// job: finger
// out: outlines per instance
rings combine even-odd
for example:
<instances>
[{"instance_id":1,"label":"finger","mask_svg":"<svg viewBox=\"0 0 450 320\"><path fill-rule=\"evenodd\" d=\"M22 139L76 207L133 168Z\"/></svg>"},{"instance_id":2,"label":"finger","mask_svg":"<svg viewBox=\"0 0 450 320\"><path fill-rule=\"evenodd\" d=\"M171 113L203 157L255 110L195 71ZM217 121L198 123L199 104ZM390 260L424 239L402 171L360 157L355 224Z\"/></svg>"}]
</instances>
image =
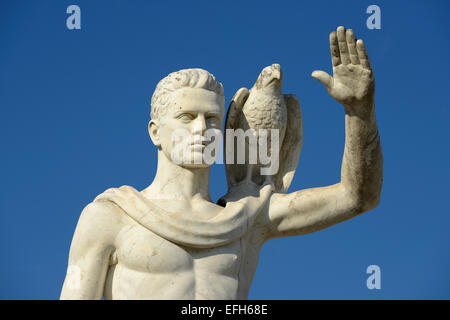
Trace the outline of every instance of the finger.
<instances>
[{"instance_id":1,"label":"finger","mask_svg":"<svg viewBox=\"0 0 450 320\"><path fill-rule=\"evenodd\" d=\"M341 64L338 42L336 32L332 31L334 32L331 32L329 37L330 45L330 49L332 60L333 67L337 66L337 65Z\"/></svg>"},{"instance_id":2,"label":"finger","mask_svg":"<svg viewBox=\"0 0 450 320\"><path fill-rule=\"evenodd\" d=\"M344 65L350 64L349 50L348 49L345 33L345 27L341 26L337 28L337 36L341 61Z\"/></svg>"},{"instance_id":3,"label":"finger","mask_svg":"<svg viewBox=\"0 0 450 320\"><path fill-rule=\"evenodd\" d=\"M358 39L360 40L357 40L356 45L357 50L359 59L362 66L368 69L371 69L371 67L367 52L364 44L362 39Z\"/></svg>"},{"instance_id":4,"label":"finger","mask_svg":"<svg viewBox=\"0 0 450 320\"><path fill-rule=\"evenodd\" d=\"M349 51L349 55L351 63L355 65L361 64L360 63L356 47L356 39L354 33L352 29L348 29L346 32L346 40Z\"/></svg>"},{"instance_id":5,"label":"finger","mask_svg":"<svg viewBox=\"0 0 450 320\"><path fill-rule=\"evenodd\" d=\"M317 70L312 73L312 77L320 81L327 89L328 90L332 87L333 83L333 78L327 73L323 71Z\"/></svg>"}]
</instances>

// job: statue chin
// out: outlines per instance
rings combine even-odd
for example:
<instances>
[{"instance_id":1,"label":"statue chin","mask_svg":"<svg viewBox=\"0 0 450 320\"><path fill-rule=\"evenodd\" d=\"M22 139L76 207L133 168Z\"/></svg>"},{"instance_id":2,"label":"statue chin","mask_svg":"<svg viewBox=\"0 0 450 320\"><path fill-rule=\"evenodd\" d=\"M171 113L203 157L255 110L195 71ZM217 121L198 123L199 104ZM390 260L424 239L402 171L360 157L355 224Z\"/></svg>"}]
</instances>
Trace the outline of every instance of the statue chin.
<instances>
[{"instance_id":1,"label":"statue chin","mask_svg":"<svg viewBox=\"0 0 450 320\"><path fill-rule=\"evenodd\" d=\"M211 164L203 163L201 164L181 164L180 166L187 169L200 169L207 168L211 167Z\"/></svg>"},{"instance_id":2,"label":"statue chin","mask_svg":"<svg viewBox=\"0 0 450 320\"><path fill-rule=\"evenodd\" d=\"M199 151L193 151L190 155L186 155L180 159L176 159L172 158L171 161L181 167L189 169L194 169L209 168L214 163L215 159L209 159L206 162L204 156L203 152Z\"/></svg>"}]
</instances>

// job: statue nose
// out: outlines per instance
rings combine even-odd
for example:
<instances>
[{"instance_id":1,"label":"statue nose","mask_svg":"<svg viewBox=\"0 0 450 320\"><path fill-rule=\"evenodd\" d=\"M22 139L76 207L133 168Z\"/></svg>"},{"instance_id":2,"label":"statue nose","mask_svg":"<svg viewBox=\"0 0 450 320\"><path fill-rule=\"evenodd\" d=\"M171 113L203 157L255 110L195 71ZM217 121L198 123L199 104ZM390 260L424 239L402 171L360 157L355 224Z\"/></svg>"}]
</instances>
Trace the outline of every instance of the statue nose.
<instances>
[{"instance_id":1,"label":"statue nose","mask_svg":"<svg viewBox=\"0 0 450 320\"><path fill-rule=\"evenodd\" d=\"M206 124L206 120L204 116L199 114L195 120L194 127L194 133L198 133L203 134L204 132L207 128Z\"/></svg>"}]
</instances>

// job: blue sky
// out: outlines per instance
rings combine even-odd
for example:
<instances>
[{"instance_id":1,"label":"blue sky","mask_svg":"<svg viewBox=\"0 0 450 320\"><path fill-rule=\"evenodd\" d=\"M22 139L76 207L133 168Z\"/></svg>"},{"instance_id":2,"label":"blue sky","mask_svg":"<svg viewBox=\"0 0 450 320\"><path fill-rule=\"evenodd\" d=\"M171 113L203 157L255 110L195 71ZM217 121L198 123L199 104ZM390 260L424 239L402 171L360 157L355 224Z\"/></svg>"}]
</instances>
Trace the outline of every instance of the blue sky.
<instances>
[{"instance_id":1,"label":"blue sky","mask_svg":"<svg viewBox=\"0 0 450 320\"><path fill-rule=\"evenodd\" d=\"M284 92L297 94L303 110L304 143L299 165L290 191L333 184L339 181L344 142L344 110L327 93L321 84L310 76L313 70L320 69L331 72L328 33L340 25L355 29L356 37L364 39L374 69L376 82L376 111L384 154L384 182L380 206L370 212L317 233L273 240L264 244L249 299L450 299L450 213L448 207L450 144L450 78L449 3L445 1L178 1L9 1L0 2L0 138L2 150L0 160L0 299L57 299L64 279L71 240L79 215L84 207L106 188L130 185L141 190L151 183L156 169L156 151L147 135L151 96L158 81L169 73L183 68L200 67L212 72L224 85L227 104L237 89L252 86L262 68L273 63L280 63L284 72ZM211 195L215 201L227 190L223 164L212 167ZM365 269L373 263L381 267L381 290L367 290ZM67 30L66 9L72 3L81 7L81 30ZM375 3L381 8L381 30L368 30L366 8Z\"/></svg>"}]
</instances>

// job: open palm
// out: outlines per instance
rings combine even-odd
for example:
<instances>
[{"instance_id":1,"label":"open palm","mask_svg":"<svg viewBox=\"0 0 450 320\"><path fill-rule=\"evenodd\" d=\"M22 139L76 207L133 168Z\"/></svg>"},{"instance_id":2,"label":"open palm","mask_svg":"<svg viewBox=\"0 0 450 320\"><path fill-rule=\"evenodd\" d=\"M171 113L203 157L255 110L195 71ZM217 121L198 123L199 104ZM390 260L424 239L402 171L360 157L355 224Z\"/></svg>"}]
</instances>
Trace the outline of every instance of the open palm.
<instances>
[{"instance_id":1,"label":"open palm","mask_svg":"<svg viewBox=\"0 0 450 320\"><path fill-rule=\"evenodd\" d=\"M374 79L372 70L364 43L361 39L356 40L352 29L347 30L343 27L338 27L336 32L330 32L330 46L333 68L333 77L323 71L314 71L312 76L320 81L327 89L330 95L345 106L364 105L373 98L374 90Z\"/></svg>"}]
</instances>

